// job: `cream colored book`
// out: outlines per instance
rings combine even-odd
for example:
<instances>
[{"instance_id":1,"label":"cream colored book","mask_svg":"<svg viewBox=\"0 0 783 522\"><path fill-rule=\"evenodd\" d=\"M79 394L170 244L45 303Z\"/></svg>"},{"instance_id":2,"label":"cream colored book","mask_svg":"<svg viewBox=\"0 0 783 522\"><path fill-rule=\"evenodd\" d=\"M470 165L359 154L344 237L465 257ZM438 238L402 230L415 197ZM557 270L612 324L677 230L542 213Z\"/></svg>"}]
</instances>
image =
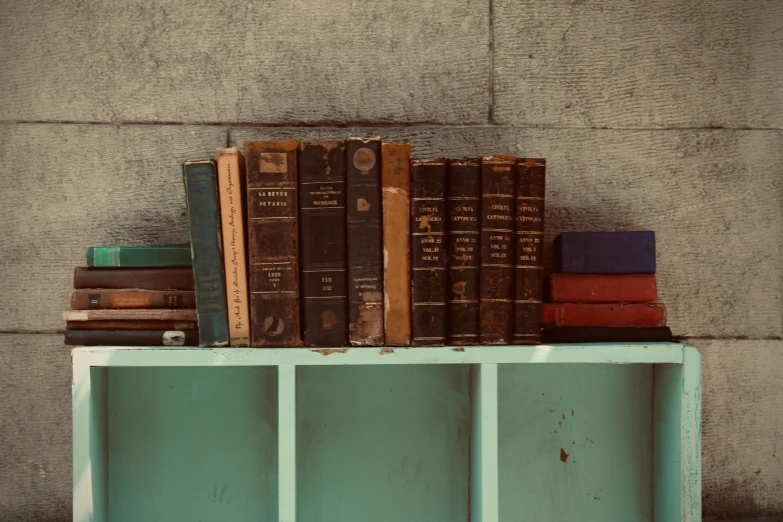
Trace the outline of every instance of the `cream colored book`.
<instances>
[{"instance_id":1,"label":"cream colored book","mask_svg":"<svg viewBox=\"0 0 783 522\"><path fill-rule=\"evenodd\" d=\"M223 148L217 150L218 184L220 203L223 248L226 282L230 347L246 347L250 345L250 326L245 237L244 199L245 195L244 185L245 181L245 159L237 148Z\"/></svg>"}]
</instances>

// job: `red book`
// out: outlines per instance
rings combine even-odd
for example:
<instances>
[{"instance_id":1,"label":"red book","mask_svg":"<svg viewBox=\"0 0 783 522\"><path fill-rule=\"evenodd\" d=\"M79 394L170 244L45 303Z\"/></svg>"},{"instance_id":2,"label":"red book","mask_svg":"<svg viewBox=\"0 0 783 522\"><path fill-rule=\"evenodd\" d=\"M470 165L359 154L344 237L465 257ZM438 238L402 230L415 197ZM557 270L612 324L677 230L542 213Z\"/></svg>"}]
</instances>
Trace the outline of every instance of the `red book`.
<instances>
[{"instance_id":1,"label":"red book","mask_svg":"<svg viewBox=\"0 0 783 522\"><path fill-rule=\"evenodd\" d=\"M665 310L664 305L659 303L645 304L636 304L614 303L604 304L550 303L543 306L542 323L546 325L554 325L562 327L600 326L607 327L656 327L665 325Z\"/></svg>"},{"instance_id":2,"label":"red book","mask_svg":"<svg viewBox=\"0 0 783 522\"><path fill-rule=\"evenodd\" d=\"M555 302L574 303L615 303L619 302L634 303L648 303L657 301L657 291L655 274L593 275L557 273L550 276L551 301Z\"/></svg>"}]
</instances>

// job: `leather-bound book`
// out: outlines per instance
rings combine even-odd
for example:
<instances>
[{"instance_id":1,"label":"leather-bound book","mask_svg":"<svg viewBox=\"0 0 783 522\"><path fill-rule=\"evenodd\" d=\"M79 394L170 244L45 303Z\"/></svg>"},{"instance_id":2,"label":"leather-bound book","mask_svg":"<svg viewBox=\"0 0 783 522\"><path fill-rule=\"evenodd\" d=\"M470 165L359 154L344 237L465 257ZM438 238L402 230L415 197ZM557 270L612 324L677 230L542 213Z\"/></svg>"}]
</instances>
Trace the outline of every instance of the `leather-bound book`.
<instances>
[{"instance_id":1,"label":"leather-bound book","mask_svg":"<svg viewBox=\"0 0 783 522\"><path fill-rule=\"evenodd\" d=\"M145 320L89 320L87 321L67 321L66 326L66 330L198 330L198 321Z\"/></svg>"},{"instance_id":2,"label":"leather-bound book","mask_svg":"<svg viewBox=\"0 0 783 522\"><path fill-rule=\"evenodd\" d=\"M542 321L543 325L554 325L560 327L655 327L666 326L666 315L665 306L660 303L635 304L631 303L548 303L543 306Z\"/></svg>"},{"instance_id":3,"label":"leather-bound book","mask_svg":"<svg viewBox=\"0 0 783 522\"><path fill-rule=\"evenodd\" d=\"M344 141L302 141L299 146L299 188L302 313L302 334L304 344L308 346L342 346L347 344L346 218L345 197L346 174Z\"/></svg>"},{"instance_id":4,"label":"leather-bound book","mask_svg":"<svg viewBox=\"0 0 783 522\"><path fill-rule=\"evenodd\" d=\"M516 190L514 292L514 326L512 340L512 344L539 344L541 340L541 313L544 287L543 266L544 215L545 205L545 181L546 159L528 159L517 161Z\"/></svg>"},{"instance_id":5,"label":"leather-bound book","mask_svg":"<svg viewBox=\"0 0 783 522\"><path fill-rule=\"evenodd\" d=\"M73 346L199 346L199 332L195 330L139 330L133 331L111 330L67 330L65 334L65 344Z\"/></svg>"},{"instance_id":6,"label":"leather-bound book","mask_svg":"<svg viewBox=\"0 0 783 522\"><path fill-rule=\"evenodd\" d=\"M347 181L347 207L348 277L349 302L348 315L350 344L356 346L379 346L384 344L383 321L383 243L380 165L381 142L380 138L367 139L349 138L346 143Z\"/></svg>"},{"instance_id":7,"label":"leather-bound book","mask_svg":"<svg viewBox=\"0 0 783 522\"><path fill-rule=\"evenodd\" d=\"M298 224L297 167L298 139L274 141L245 141L247 191L248 242L251 333L251 347L293 347L301 345L298 252Z\"/></svg>"},{"instance_id":8,"label":"leather-bound book","mask_svg":"<svg viewBox=\"0 0 783 522\"><path fill-rule=\"evenodd\" d=\"M82 289L69 292L69 308L73 310L92 309L192 309L196 307L194 291L179 291L173 290L167 291L132 289Z\"/></svg>"},{"instance_id":9,"label":"leather-bound book","mask_svg":"<svg viewBox=\"0 0 783 522\"><path fill-rule=\"evenodd\" d=\"M245 227L245 158L237 148L222 148L217 150L218 181L220 202L223 247L230 339L230 347L249 347L250 337L250 329Z\"/></svg>"},{"instance_id":10,"label":"leather-bound book","mask_svg":"<svg viewBox=\"0 0 783 522\"><path fill-rule=\"evenodd\" d=\"M192 267L173 267L167 268L163 267L149 268L97 268L75 267L74 272L74 289L123 289L134 288L148 290L194 290L194 276Z\"/></svg>"},{"instance_id":11,"label":"leather-bound book","mask_svg":"<svg viewBox=\"0 0 783 522\"><path fill-rule=\"evenodd\" d=\"M448 220L447 231L448 255L447 328L448 345L464 345L477 344L479 340L479 278L480 246L481 164L479 159L464 159L462 160L449 160L447 170L447 200Z\"/></svg>"},{"instance_id":12,"label":"leather-bound book","mask_svg":"<svg viewBox=\"0 0 783 522\"><path fill-rule=\"evenodd\" d=\"M219 200L215 162L210 160L184 163L183 170L188 212L196 298L199 321L199 340L202 346L213 347L228 346L229 338L227 310L226 285L222 247Z\"/></svg>"},{"instance_id":13,"label":"leather-bound book","mask_svg":"<svg viewBox=\"0 0 783 522\"><path fill-rule=\"evenodd\" d=\"M67 310L63 312L63 319L66 321L103 321L132 320L136 321L143 320L168 321L198 321L197 311L192 309L94 309L92 310Z\"/></svg>"},{"instance_id":14,"label":"leather-bound book","mask_svg":"<svg viewBox=\"0 0 783 522\"><path fill-rule=\"evenodd\" d=\"M509 344L512 338L513 316L514 227L516 158L509 156L489 156L482 159L480 290L480 329L479 336L481 344Z\"/></svg>"},{"instance_id":15,"label":"leather-bound book","mask_svg":"<svg viewBox=\"0 0 783 522\"><path fill-rule=\"evenodd\" d=\"M391 346L406 346L411 344L411 323L410 222L410 143L384 143L382 145L382 173L384 264L384 322L385 344Z\"/></svg>"},{"instance_id":16,"label":"leather-bound book","mask_svg":"<svg viewBox=\"0 0 783 522\"><path fill-rule=\"evenodd\" d=\"M445 159L426 161L413 159L411 163L411 179L412 193L411 222L412 250L411 262L412 286L412 342L413 346L445 345L447 338L446 286L447 282L447 250L445 238L447 217L445 196L446 170Z\"/></svg>"}]
</instances>

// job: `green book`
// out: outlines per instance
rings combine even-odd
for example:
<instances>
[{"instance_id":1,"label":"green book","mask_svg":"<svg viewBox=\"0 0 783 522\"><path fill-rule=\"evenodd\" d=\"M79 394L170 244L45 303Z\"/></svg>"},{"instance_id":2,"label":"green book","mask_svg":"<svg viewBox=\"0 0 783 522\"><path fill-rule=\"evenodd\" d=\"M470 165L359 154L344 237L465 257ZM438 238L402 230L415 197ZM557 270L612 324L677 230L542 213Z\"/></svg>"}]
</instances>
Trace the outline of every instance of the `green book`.
<instances>
[{"instance_id":1,"label":"green book","mask_svg":"<svg viewBox=\"0 0 783 522\"><path fill-rule=\"evenodd\" d=\"M145 247L88 247L87 252L87 266L92 267L173 267L192 266L192 258L189 244L157 246Z\"/></svg>"}]
</instances>

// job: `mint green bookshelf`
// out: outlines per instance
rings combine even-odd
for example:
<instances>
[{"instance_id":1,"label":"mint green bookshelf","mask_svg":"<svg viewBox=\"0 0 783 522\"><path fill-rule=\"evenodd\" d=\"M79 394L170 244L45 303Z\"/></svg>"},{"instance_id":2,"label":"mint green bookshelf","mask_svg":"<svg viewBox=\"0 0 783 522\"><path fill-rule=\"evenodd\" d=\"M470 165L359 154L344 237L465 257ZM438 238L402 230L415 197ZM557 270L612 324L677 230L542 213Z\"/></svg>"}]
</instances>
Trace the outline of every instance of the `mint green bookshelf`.
<instances>
[{"instance_id":1,"label":"mint green bookshelf","mask_svg":"<svg viewBox=\"0 0 783 522\"><path fill-rule=\"evenodd\" d=\"M684 344L588 344L584 345L409 348L357 348L333 350L88 347L73 349L73 413L74 521L159 520L293 522L520 522L671 522L701 521L700 420L701 398L701 360L698 351Z\"/></svg>"}]
</instances>

